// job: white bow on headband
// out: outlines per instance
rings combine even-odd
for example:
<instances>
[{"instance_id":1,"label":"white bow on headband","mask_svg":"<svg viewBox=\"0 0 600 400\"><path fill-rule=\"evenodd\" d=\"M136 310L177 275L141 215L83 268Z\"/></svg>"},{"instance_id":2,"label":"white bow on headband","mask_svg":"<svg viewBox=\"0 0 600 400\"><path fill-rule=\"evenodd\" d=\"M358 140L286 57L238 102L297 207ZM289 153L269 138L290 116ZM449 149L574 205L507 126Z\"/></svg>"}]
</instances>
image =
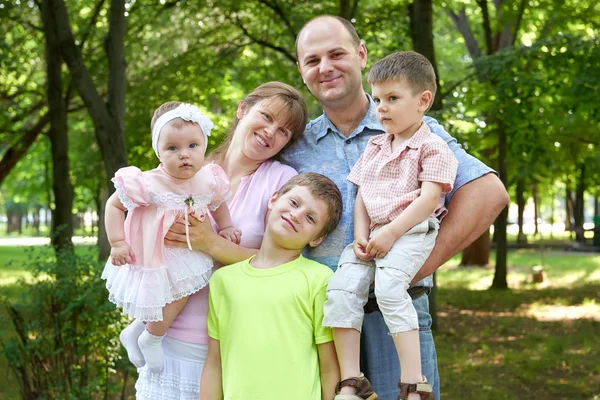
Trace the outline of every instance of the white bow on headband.
<instances>
[{"instance_id":1,"label":"white bow on headband","mask_svg":"<svg viewBox=\"0 0 600 400\"><path fill-rule=\"evenodd\" d=\"M190 121L198 124L200 127L205 137L205 151L207 146L208 138L212 129L214 126L213 122L205 115L201 112L199 108L193 105L185 103L182 103L176 108L165 113L158 118L154 126L152 133L152 146L158 158L158 140L162 129L167 123L176 118L180 118L186 121Z\"/></svg>"}]
</instances>

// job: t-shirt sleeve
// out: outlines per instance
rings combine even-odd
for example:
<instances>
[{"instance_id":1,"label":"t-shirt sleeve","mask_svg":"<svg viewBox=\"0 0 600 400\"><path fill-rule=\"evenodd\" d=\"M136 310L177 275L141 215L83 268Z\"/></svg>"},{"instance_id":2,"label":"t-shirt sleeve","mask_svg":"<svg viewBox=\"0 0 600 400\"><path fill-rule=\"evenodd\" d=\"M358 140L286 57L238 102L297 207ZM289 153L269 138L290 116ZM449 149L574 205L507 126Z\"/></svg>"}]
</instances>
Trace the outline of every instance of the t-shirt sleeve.
<instances>
[{"instance_id":1,"label":"t-shirt sleeve","mask_svg":"<svg viewBox=\"0 0 600 400\"><path fill-rule=\"evenodd\" d=\"M444 194L451 191L455 181L458 163L455 157L446 144L440 140L436 140L425 144L420 162L421 166L418 178L419 181L424 181L440 183L442 186L442 193Z\"/></svg>"},{"instance_id":2,"label":"t-shirt sleeve","mask_svg":"<svg viewBox=\"0 0 600 400\"><path fill-rule=\"evenodd\" d=\"M315 342L317 345L329 342L331 342L333 339L331 328L323 326L324 309L324 305L326 298L327 280L318 289L315 295L314 302L314 334Z\"/></svg>"},{"instance_id":3,"label":"t-shirt sleeve","mask_svg":"<svg viewBox=\"0 0 600 400\"><path fill-rule=\"evenodd\" d=\"M230 183L228 178L223 168L216 164L209 164L204 167L209 170L214 180L215 188L213 197L211 201L207 207L212 211L214 211L220 207L224 202L228 201L231 196Z\"/></svg>"},{"instance_id":4,"label":"t-shirt sleeve","mask_svg":"<svg viewBox=\"0 0 600 400\"><path fill-rule=\"evenodd\" d=\"M277 165L278 173L275 175L277 178L274 183L275 183L274 187L274 191L278 190L294 176L298 175L297 171L293 168L285 164L281 164Z\"/></svg>"},{"instance_id":5,"label":"t-shirt sleeve","mask_svg":"<svg viewBox=\"0 0 600 400\"><path fill-rule=\"evenodd\" d=\"M450 202L452 197L457 190L464 185L480 177L489 173L498 173L476 158L468 154L456 140L456 139L446 132L443 126L439 124L437 120L427 116L423 119L432 132L444 140L458 161L458 166L456 178L451 192L446 195L446 203Z\"/></svg>"},{"instance_id":6,"label":"t-shirt sleeve","mask_svg":"<svg viewBox=\"0 0 600 400\"><path fill-rule=\"evenodd\" d=\"M119 169L112 180L115 186L116 191L120 201L128 210L132 210L140 206L147 206L149 203L149 198L147 189L145 185L142 171L136 167L131 166Z\"/></svg>"},{"instance_id":7,"label":"t-shirt sleeve","mask_svg":"<svg viewBox=\"0 0 600 400\"><path fill-rule=\"evenodd\" d=\"M218 315L219 296L220 280L217 271L211 278L210 282L209 299L209 308L207 324L208 336L216 340L220 340L220 335Z\"/></svg>"}]
</instances>

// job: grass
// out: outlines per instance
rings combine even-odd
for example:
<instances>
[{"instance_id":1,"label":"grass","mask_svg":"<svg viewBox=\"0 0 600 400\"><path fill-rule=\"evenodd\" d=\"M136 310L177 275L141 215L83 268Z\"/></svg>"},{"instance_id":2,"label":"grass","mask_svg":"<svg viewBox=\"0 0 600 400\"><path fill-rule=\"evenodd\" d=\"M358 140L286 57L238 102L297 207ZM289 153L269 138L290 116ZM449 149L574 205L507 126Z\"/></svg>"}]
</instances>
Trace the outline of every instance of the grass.
<instances>
[{"instance_id":1,"label":"grass","mask_svg":"<svg viewBox=\"0 0 600 400\"><path fill-rule=\"evenodd\" d=\"M600 399L600 349L597 345L597 336L600 329L600 255L552 252L544 254L545 282L538 284L530 283L531 267L540 264L540 253L530 250L509 252L508 262L509 268L508 280L511 290L485 290L490 286L494 272L493 268L466 268L456 266L457 260L438 272L438 330L435 334L441 380L442 397L448 399L506 400L511 399Z\"/></svg>"},{"instance_id":2,"label":"grass","mask_svg":"<svg viewBox=\"0 0 600 400\"><path fill-rule=\"evenodd\" d=\"M600 325L600 254L546 252L542 255L538 250L517 250L509 252L508 259L509 270L508 279L510 290L488 290L493 277L493 268L459 267L457 256L438 272L438 330L435 334L443 398L487 400L540 399L600 400L600 348L597 344ZM27 293L27 284L33 278L23 265L29 255L26 247L0 247L0 298L10 301L15 296ZM0 399L18 399L17 383L8 371L5 358L0 358L0 377ZM530 282L531 268L543 262L546 276L545 282L536 285ZM76 251L89 251L90 247L78 246ZM46 248L48 258L53 254Z\"/></svg>"}]
</instances>

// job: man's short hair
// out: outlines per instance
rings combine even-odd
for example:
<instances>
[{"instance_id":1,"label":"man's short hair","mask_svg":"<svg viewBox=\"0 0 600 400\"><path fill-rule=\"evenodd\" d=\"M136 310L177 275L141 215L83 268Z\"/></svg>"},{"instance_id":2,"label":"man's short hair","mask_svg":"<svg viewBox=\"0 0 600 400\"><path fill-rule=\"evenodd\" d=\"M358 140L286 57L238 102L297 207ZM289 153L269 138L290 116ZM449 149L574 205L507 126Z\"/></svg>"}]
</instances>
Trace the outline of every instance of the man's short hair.
<instances>
[{"instance_id":1,"label":"man's short hair","mask_svg":"<svg viewBox=\"0 0 600 400\"><path fill-rule=\"evenodd\" d=\"M351 22L344 18L338 16L325 14L313 18L303 25L303 26L297 35L295 45L296 59L298 62L298 42L301 35L307 26L313 22L320 19L325 19L327 18L336 20L342 24L345 29L349 34L352 42L357 49L360 46L361 42L360 38L354 26Z\"/></svg>"},{"instance_id":2,"label":"man's short hair","mask_svg":"<svg viewBox=\"0 0 600 400\"><path fill-rule=\"evenodd\" d=\"M413 95L428 90L432 92L432 104L437 90L435 72L433 66L426 57L418 53L411 51L404 51L391 54L375 63L369 72L367 80L369 85L390 81L405 80L412 89Z\"/></svg>"},{"instance_id":3,"label":"man's short hair","mask_svg":"<svg viewBox=\"0 0 600 400\"><path fill-rule=\"evenodd\" d=\"M283 195L295 187L298 186L306 187L314 197L325 202L328 209L326 222L318 237L331 233L337 226L341 218L343 205L341 193L337 185L332 180L321 174L312 172L298 174L292 178L278 190L278 197Z\"/></svg>"}]
</instances>

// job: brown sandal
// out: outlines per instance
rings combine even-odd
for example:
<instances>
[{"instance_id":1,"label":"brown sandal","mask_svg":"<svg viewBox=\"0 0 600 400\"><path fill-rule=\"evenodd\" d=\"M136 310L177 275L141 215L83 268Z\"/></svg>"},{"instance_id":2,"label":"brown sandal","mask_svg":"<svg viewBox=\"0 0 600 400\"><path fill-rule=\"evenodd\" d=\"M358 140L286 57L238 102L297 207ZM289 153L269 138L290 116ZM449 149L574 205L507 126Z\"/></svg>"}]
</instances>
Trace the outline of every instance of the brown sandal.
<instances>
[{"instance_id":1,"label":"brown sandal","mask_svg":"<svg viewBox=\"0 0 600 400\"><path fill-rule=\"evenodd\" d=\"M400 389L400 393L397 400L407 400L409 393L416 393L420 395L420 400L435 400L431 385L427 381L425 377L423 377L424 381L419 383L404 383L399 381L398 386Z\"/></svg>"},{"instance_id":2,"label":"brown sandal","mask_svg":"<svg viewBox=\"0 0 600 400\"><path fill-rule=\"evenodd\" d=\"M375 392L372 386L366 377L361 372L361 376L345 379L341 381L336 385L335 391L336 397L335 395L334 400L378 400L378 396ZM357 391L353 394L339 394L341 388L347 386L354 387Z\"/></svg>"}]
</instances>

